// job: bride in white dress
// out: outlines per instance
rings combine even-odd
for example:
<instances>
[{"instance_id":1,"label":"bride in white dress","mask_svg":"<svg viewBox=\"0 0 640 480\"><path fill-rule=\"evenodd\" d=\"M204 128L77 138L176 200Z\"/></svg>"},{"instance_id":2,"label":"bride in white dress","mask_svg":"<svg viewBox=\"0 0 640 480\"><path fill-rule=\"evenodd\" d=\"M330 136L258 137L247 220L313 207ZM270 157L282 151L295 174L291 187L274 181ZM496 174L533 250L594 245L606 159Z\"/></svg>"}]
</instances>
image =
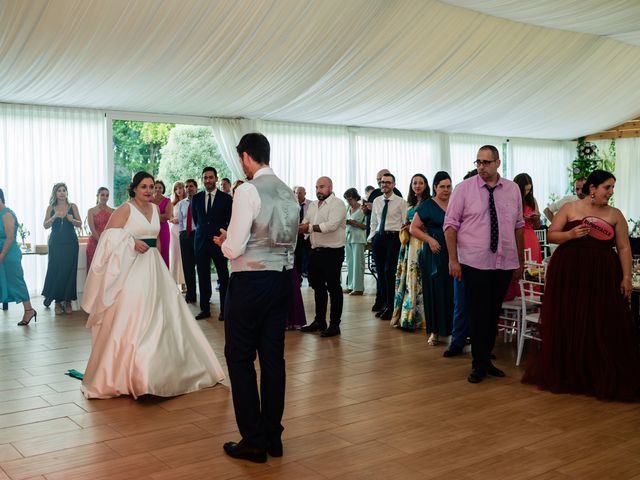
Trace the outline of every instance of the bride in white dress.
<instances>
[{"instance_id":1,"label":"bride in white dress","mask_svg":"<svg viewBox=\"0 0 640 480\"><path fill-rule=\"evenodd\" d=\"M154 188L154 178L146 172L137 172L130 186L131 201L120 206L113 214L99 242L87 279L82 306L90 314L86 325L92 329L92 350L85 372L81 390L86 398L107 398L125 395L139 396L149 394L165 397L179 395L212 386L224 379L224 373L210 345L179 292L156 246L160 228L158 207L151 202Z\"/></svg>"}]
</instances>

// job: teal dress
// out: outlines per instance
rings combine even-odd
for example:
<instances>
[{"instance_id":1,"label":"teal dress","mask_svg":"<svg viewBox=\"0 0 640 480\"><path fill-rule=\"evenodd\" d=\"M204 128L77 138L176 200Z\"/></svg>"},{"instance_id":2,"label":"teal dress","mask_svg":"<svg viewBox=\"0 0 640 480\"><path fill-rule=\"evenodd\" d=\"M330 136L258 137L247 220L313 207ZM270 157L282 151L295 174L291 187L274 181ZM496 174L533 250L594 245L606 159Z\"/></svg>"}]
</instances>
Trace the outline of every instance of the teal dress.
<instances>
[{"instance_id":1,"label":"teal dress","mask_svg":"<svg viewBox=\"0 0 640 480\"><path fill-rule=\"evenodd\" d=\"M19 303L30 300L29 294L24 280L24 276L21 264L22 254L16 240L17 227L18 223L15 213L6 207L4 210L0 211L0 251L4 248L7 238L3 219L4 215L9 215L13 216L16 227L13 233L13 242L4 259L0 264L0 302L5 303L14 302Z\"/></svg>"},{"instance_id":2,"label":"teal dress","mask_svg":"<svg viewBox=\"0 0 640 480\"><path fill-rule=\"evenodd\" d=\"M408 243L401 246L398 258L398 263L396 274L394 308L390 324L406 331L412 331L424 327L424 320L425 314L423 302L423 292L421 266L422 246L423 241L411 236ZM412 222L418 206L408 208L407 221Z\"/></svg>"},{"instance_id":3,"label":"teal dress","mask_svg":"<svg viewBox=\"0 0 640 480\"><path fill-rule=\"evenodd\" d=\"M48 266L42 293L46 301L71 301L77 299L76 282L79 245L74 226L65 218L56 218L52 226L52 230L48 242ZM68 214L73 215L71 206L68 210ZM56 213L52 208L51 217Z\"/></svg>"},{"instance_id":4,"label":"teal dress","mask_svg":"<svg viewBox=\"0 0 640 480\"><path fill-rule=\"evenodd\" d=\"M442 336L449 336L452 330L453 312L453 277L449 276L448 257L448 252L445 241L443 227L445 212L432 198L419 205L416 212L423 223L423 227L428 234L440 243L441 249L439 254L434 254L429 246L428 242L424 242L422 259L423 287L425 310L427 321L427 332Z\"/></svg>"}]
</instances>

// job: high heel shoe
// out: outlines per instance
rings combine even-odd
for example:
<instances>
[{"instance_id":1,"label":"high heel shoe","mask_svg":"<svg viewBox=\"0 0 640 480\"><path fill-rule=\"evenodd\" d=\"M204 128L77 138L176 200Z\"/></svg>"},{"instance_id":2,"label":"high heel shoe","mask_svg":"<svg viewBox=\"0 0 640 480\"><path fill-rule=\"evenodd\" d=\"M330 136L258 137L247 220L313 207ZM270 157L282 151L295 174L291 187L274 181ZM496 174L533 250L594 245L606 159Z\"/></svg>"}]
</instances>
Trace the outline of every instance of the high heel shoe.
<instances>
[{"instance_id":1,"label":"high heel shoe","mask_svg":"<svg viewBox=\"0 0 640 480\"><path fill-rule=\"evenodd\" d=\"M19 326L25 326L29 324L32 319L36 322L37 322L37 313L38 312L33 309L29 309L25 311L25 315L28 311L33 312L31 316L27 319L25 318L16 324Z\"/></svg>"}]
</instances>

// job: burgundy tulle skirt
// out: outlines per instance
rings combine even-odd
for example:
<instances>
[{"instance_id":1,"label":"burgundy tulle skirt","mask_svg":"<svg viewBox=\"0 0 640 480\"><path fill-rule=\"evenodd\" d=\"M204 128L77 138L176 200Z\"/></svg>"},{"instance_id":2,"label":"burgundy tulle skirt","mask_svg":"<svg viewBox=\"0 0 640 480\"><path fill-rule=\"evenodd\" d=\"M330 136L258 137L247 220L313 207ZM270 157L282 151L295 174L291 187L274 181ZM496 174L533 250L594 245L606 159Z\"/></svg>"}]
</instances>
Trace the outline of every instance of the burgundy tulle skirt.
<instances>
[{"instance_id":1,"label":"burgundy tulle skirt","mask_svg":"<svg viewBox=\"0 0 640 480\"><path fill-rule=\"evenodd\" d=\"M634 332L629 304L620 291L622 272L619 260L612 248L614 240L604 241L586 237L561 244L552 256L547 273L541 318L541 344L531 345L529 362L522 381L556 393L572 393L592 395L600 399L632 401L639 399L640 387L640 358L637 339Z\"/></svg>"}]
</instances>

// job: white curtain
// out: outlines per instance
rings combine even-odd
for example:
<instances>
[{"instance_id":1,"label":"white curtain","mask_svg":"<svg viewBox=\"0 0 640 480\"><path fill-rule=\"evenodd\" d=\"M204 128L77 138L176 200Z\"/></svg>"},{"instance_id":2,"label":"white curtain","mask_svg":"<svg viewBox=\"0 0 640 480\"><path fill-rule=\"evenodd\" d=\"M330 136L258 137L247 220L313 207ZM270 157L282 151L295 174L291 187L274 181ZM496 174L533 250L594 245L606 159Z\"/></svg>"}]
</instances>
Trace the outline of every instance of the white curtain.
<instances>
[{"instance_id":1,"label":"white curtain","mask_svg":"<svg viewBox=\"0 0 640 480\"><path fill-rule=\"evenodd\" d=\"M442 133L377 129L355 128L334 126L263 121L262 131L270 141L272 152L272 166L285 182L292 186L300 185L305 187L310 198L314 198L314 189L317 177L328 176L333 180L335 195L341 198L347 188L355 187L362 196L367 185L375 186L376 172L387 167L396 177L397 188L406 196L411 178L415 173L423 173L430 181L434 173L444 167L449 152L442 148Z\"/></svg>"},{"instance_id":2,"label":"white curtain","mask_svg":"<svg viewBox=\"0 0 640 480\"><path fill-rule=\"evenodd\" d=\"M42 225L53 185L57 182L65 182L68 186L69 200L77 205L84 221L88 209L94 205L97 188L104 185L112 190L112 185L107 184L110 177L106 156L107 144L104 114L96 110L67 109L6 104L0 104L0 186L4 191L8 207L15 211L19 221L32 233L27 241L33 244L46 244L49 231L45 231ZM40 292L46 271L46 257L35 256L23 258L23 266L28 287L32 293Z\"/></svg>"},{"instance_id":3,"label":"white curtain","mask_svg":"<svg viewBox=\"0 0 640 480\"><path fill-rule=\"evenodd\" d=\"M431 132L401 131L358 128L354 129L353 140L355 148L354 155L354 185L362 185L361 193L368 183L377 188L375 175L380 170L387 167L396 178L396 186L406 199L408 193L412 176L417 173L421 173L427 177L430 187L435 172L448 168L448 151L442 148L441 138L442 134Z\"/></svg>"},{"instance_id":4,"label":"white curtain","mask_svg":"<svg viewBox=\"0 0 640 480\"><path fill-rule=\"evenodd\" d=\"M457 134L453 134L449 136L449 142L451 169L450 172L454 185L462 181L464 177L470 170L474 170L477 152L480 147L486 145L494 145L499 151L502 158L502 146L506 139L499 137Z\"/></svg>"},{"instance_id":5,"label":"white curtain","mask_svg":"<svg viewBox=\"0 0 640 480\"><path fill-rule=\"evenodd\" d=\"M508 143L508 154L506 174L507 178L512 179L519 173L526 173L530 175L533 182L534 194L541 212L549 202L551 193L560 197L567 194L570 188L568 168L575 157L577 143L569 141L553 141L518 139L511 139Z\"/></svg>"},{"instance_id":6,"label":"white curtain","mask_svg":"<svg viewBox=\"0 0 640 480\"><path fill-rule=\"evenodd\" d=\"M186 115L257 118L264 120L467 133L532 138L571 139L599 131L637 116L639 101L640 46L622 42L633 36L639 39L640 9L635 0L536 0L448 0L456 5L473 7L487 15L436 0L135 0L4 0L0 2L0 80L0 99L11 103L57 105Z\"/></svg>"},{"instance_id":7,"label":"white curtain","mask_svg":"<svg viewBox=\"0 0 640 480\"><path fill-rule=\"evenodd\" d=\"M619 208L627 219L631 218L637 221L640 219L640 202L638 199L638 191L640 187L640 138L629 138L616 140L616 150L617 152L615 173L617 181L616 182L614 198L616 207Z\"/></svg>"},{"instance_id":8,"label":"white curtain","mask_svg":"<svg viewBox=\"0 0 640 480\"><path fill-rule=\"evenodd\" d=\"M239 179L244 180L245 176L238 158L236 147L241 137L245 134L259 131L261 122L257 120L243 119L211 118L211 126L221 154L232 174L232 182Z\"/></svg>"},{"instance_id":9,"label":"white curtain","mask_svg":"<svg viewBox=\"0 0 640 480\"><path fill-rule=\"evenodd\" d=\"M315 186L317 178L321 176L328 176L333 180L335 194L340 198L347 187L351 187L350 164L350 149L348 128L340 126L331 126L274 122L262 122L262 133L266 135L271 145L271 166L279 177L290 186L304 186L307 192L307 198L315 199Z\"/></svg>"}]
</instances>

